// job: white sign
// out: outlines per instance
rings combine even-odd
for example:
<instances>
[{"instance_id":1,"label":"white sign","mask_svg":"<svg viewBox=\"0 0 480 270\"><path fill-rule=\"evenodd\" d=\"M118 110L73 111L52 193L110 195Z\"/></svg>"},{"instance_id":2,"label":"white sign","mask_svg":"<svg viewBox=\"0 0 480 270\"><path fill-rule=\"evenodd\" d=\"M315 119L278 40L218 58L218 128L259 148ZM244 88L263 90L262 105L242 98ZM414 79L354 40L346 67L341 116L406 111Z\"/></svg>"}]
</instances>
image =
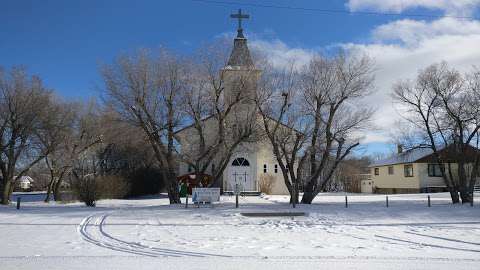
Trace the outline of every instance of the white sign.
<instances>
[{"instance_id":1,"label":"white sign","mask_svg":"<svg viewBox=\"0 0 480 270\"><path fill-rule=\"evenodd\" d=\"M220 188L193 188L192 193L192 200L194 203L203 202L213 202L220 201Z\"/></svg>"}]
</instances>

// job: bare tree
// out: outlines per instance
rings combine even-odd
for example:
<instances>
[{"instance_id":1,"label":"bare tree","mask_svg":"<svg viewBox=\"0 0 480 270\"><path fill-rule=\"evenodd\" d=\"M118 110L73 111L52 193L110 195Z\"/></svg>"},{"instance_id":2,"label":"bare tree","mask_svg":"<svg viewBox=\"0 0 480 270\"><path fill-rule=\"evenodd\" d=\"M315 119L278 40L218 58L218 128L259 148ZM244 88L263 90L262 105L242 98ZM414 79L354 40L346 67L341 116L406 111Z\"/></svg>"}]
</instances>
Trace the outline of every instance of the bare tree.
<instances>
[{"instance_id":1,"label":"bare tree","mask_svg":"<svg viewBox=\"0 0 480 270\"><path fill-rule=\"evenodd\" d=\"M454 69L449 68L447 64L444 62L439 64L434 64L420 71L415 81L401 81L394 85L394 98L401 106L405 113L405 119L418 131L414 137L414 147L426 147L432 149L435 160L440 166L445 184L450 192L453 203L459 203L461 198L463 203L471 201L475 182L478 174L478 167L479 159L478 146L480 123L480 73L477 69L471 73L463 75ZM458 165L457 174L452 173L452 162ZM472 152L473 144L478 147ZM442 152L449 153L442 156ZM472 169L468 170L468 163Z\"/></svg>"},{"instance_id":2,"label":"bare tree","mask_svg":"<svg viewBox=\"0 0 480 270\"><path fill-rule=\"evenodd\" d=\"M186 66L183 59L163 49L156 58L151 57L147 51L141 51L133 56L120 56L113 64L103 66L102 73L105 84L106 101L126 121L142 128L155 154L156 159L160 167L164 168L163 173L167 183L170 203L180 203L176 180L177 159L176 152L176 144L174 136L175 131L182 122L183 94L186 86L187 74Z\"/></svg>"},{"instance_id":3,"label":"bare tree","mask_svg":"<svg viewBox=\"0 0 480 270\"><path fill-rule=\"evenodd\" d=\"M93 147L84 152L73 161L71 171L71 175L73 179L72 183L73 189L80 200L86 204L84 205L91 207L95 207L96 201L99 197L98 189L98 185L97 181L100 176L100 168L102 160L98 158L98 152L101 148L98 144L97 147Z\"/></svg>"},{"instance_id":4,"label":"bare tree","mask_svg":"<svg viewBox=\"0 0 480 270\"><path fill-rule=\"evenodd\" d=\"M341 161L350 154L353 149L359 145L359 139L358 132L366 128L373 113L372 109L360 102L372 91L374 79L373 72L373 62L368 56L350 55L340 53L331 59L318 57L314 58L308 66L301 73L301 87L303 91L307 114L313 127L309 140L308 158L310 173L305 185L304 195L301 203L311 203L315 196L324 189Z\"/></svg>"},{"instance_id":5,"label":"bare tree","mask_svg":"<svg viewBox=\"0 0 480 270\"><path fill-rule=\"evenodd\" d=\"M34 165L44 158L46 154L50 151L50 147L39 147L38 137L35 135L41 128L51 102L50 91L44 88L40 79L34 76L30 77L23 68L14 68L7 72L0 68L0 170L2 175L2 179L0 187L2 194L1 204L8 204L10 195L14 188L15 180L22 176Z\"/></svg>"},{"instance_id":6,"label":"bare tree","mask_svg":"<svg viewBox=\"0 0 480 270\"><path fill-rule=\"evenodd\" d=\"M44 202L48 202L52 193L55 201L60 200L61 187L65 179L72 171L75 162L87 151L102 142L102 130L98 113L97 106L95 102L83 103L59 104L56 113L62 114L56 117L55 128L48 129L44 132L42 142L44 147L50 144L54 145L45 157L45 162L50 174L50 181L47 188L47 194Z\"/></svg>"},{"instance_id":7,"label":"bare tree","mask_svg":"<svg viewBox=\"0 0 480 270\"><path fill-rule=\"evenodd\" d=\"M48 202L52 191L58 178L63 178L63 171L60 171L58 163L62 162L65 157L59 153L64 146L68 139L67 139L70 127L74 117L73 112L66 103L61 102L59 99L55 99L54 103L50 107L43 123L43 128L36 133L38 137L41 147L46 148L50 147L50 151L46 155L44 160L50 174L50 180L47 186L47 193L45 202Z\"/></svg>"},{"instance_id":8,"label":"bare tree","mask_svg":"<svg viewBox=\"0 0 480 270\"><path fill-rule=\"evenodd\" d=\"M265 134L272 148L273 153L282 172L285 185L291 196L290 202L295 206L298 202L298 187L304 174L302 172L305 168L302 167L307 156L306 151L307 135L309 128L303 120L305 115L298 105L302 97L298 90L298 75L293 62L287 68L278 70L273 68L269 65L265 64L264 69L264 73L258 87L256 101L259 113L261 117Z\"/></svg>"},{"instance_id":9,"label":"bare tree","mask_svg":"<svg viewBox=\"0 0 480 270\"><path fill-rule=\"evenodd\" d=\"M373 64L370 58L364 56L346 55L341 53L331 58L317 56L312 59L309 64L296 72L292 69L278 73L273 76L267 74L265 86L258 99L260 112L264 120L265 131L271 142L273 150L283 174L285 182L295 204L298 199L298 185L304 185L304 194L301 202L309 204L320 191L324 190L340 162L351 153L352 149L359 145L359 139L358 132L365 128L372 114L372 110L365 106L359 106L361 100L371 92L373 83Z\"/></svg>"}]
</instances>

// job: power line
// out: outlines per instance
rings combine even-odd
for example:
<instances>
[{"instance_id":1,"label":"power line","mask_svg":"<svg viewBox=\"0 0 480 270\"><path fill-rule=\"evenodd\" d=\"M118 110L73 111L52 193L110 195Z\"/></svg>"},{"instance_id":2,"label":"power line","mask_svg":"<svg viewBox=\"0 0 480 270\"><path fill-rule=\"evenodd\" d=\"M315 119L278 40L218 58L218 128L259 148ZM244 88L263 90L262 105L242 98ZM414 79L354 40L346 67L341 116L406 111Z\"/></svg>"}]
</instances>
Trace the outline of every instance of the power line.
<instances>
[{"instance_id":1,"label":"power line","mask_svg":"<svg viewBox=\"0 0 480 270\"><path fill-rule=\"evenodd\" d=\"M415 14L411 13L398 13L359 11L353 11L334 9L330 9L310 8L290 6L285 6L266 4L262 4L246 3L235 1L230 1L202 0L191 0L189 1L207 4L221 5L226 6L224 5L233 6L231 5L240 6L244 6L264 8L283 9L303 11L310 11L323 13L338 14L366 15L389 16L417 17L418 18L445 18L468 19L475 19L475 17L469 16L438 15Z\"/></svg>"}]
</instances>

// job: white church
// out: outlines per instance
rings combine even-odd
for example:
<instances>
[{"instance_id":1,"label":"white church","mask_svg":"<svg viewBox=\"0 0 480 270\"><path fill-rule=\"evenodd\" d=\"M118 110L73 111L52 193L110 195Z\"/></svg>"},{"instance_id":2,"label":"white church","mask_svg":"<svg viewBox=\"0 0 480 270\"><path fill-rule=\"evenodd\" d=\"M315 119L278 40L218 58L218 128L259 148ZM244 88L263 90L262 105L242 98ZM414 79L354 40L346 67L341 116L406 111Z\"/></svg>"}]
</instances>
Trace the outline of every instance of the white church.
<instances>
[{"instance_id":1,"label":"white church","mask_svg":"<svg viewBox=\"0 0 480 270\"><path fill-rule=\"evenodd\" d=\"M233 192L237 183L241 186L241 190L245 192L261 192L260 181L267 176L271 183L268 193L280 195L288 193L279 164L278 165L269 140L266 138L255 142L241 143L235 150L228 164L223 173L221 189L225 192ZM254 95L256 90L256 80L260 78L261 70L255 68L247 44L247 40L243 34L243 30L241 26L241 19L249 17L239 10L239 14L234 14L230 17L239 19L239 25L233 48L226 66L221 70L225 77L225 100L233 97L236 93L233 86L235 80L246 74L251 75L252 80L250 89L244 90L242 94L247 95ZM194 143L195 132L193 126L182 129L177 133L177 137L181 146L182 151L188 151L190 143ZM260 120L254 102L243 102L236 104L235 110L237 115L243 113L255 113L256 118ZM179 175L184 175L192 173L191 167L184 163L179 164ZM253 96L248 99L253 101ZM211 171L206 170L207 174Z\"/></svg>"}]
</instances>

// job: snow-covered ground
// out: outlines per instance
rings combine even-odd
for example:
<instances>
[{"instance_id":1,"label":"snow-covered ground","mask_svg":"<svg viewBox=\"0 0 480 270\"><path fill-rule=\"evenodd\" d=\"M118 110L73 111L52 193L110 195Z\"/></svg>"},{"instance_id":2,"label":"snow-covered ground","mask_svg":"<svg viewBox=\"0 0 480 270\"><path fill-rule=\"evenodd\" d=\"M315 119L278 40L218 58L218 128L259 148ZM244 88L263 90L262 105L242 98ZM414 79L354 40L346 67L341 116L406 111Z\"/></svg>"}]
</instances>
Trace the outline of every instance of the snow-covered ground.
<instances>
[{"instance_id":1,"label":"snow-covered ground","mask_svg":"<svg viewBox=\"0 0 480 270\"><path fill-rule=\"evenodd\" d=\"M183 205L168 206L168 200L163 197L132 200L101 200L96 208L84 207L81 203L63 204L45 204L41 202L42 194L29 197L23 193L21 210L16 210L14 206L0 206L0 269L201 269L297 269L302 266L312 269L409 269L480 269L480 206L450 205L448 194L432 194L432 207L427 207L426 194L389 195L389 208L385 208L385 195L348 195L349 207L345 208L343 194L320 194L312 205L299 205L294 210L287 204L288 196L245 197L240 199L240 209L234 209L234 197L224 197L213 208L207 207L185 209ZM239 212L257 212L262 211L304 211L309 215L305 217L243 217Z\"/></svg>"}]
</instances>

